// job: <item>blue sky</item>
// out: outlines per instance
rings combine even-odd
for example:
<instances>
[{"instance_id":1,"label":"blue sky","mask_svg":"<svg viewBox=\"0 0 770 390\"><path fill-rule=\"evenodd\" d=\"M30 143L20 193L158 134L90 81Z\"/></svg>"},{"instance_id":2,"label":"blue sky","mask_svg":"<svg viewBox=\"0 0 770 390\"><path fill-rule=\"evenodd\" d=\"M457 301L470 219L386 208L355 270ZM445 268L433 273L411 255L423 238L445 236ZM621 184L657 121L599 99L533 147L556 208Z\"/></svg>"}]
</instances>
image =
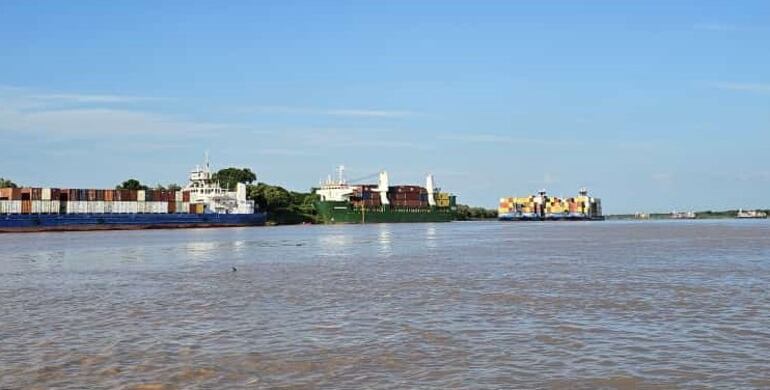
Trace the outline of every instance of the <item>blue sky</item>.
<instances>
[{"instance_id":1,"label":"blue sky","mask_svg":"<svg viewBox=\"0 0 770 390\"><path fill-rule=\"evenodd\" d=\"M187 172L208 149L216 166L250 166L263 181L305 191L343 163L354 178L388 168L393 183L422 183L424 174L432 171L441 187L458 194L462 203L495 207L499 196L531 193L543 187L555 194L570 195L583 185L603 199L605 212L770 207L770 3L765 1L530 1L396 1L306 2L2 1L0 7L0 175L33 186L110 187L131 176L149 183L185 182Z\"/></svg>"}]
</instances>

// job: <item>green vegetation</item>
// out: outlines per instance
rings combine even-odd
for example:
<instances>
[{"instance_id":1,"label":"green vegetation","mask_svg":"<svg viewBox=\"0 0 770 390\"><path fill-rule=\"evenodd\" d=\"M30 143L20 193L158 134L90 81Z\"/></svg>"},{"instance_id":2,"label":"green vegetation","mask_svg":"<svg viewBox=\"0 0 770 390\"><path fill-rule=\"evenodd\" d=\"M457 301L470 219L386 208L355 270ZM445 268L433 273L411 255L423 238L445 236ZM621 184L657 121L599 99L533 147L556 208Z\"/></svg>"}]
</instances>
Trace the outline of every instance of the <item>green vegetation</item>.
<instances>
[{"instance_id":1,"label":"green vegetation","mask_svg":"<svg viewBox=\"0 0 770 390\"><path fill-rule=\"evenodd\" d=\"M115 187L118 190L145 190L149 189L149 187L145 185L144 185L139 181L136 179L131 178L123 182L119 185Z\"/></svg>"},{"instance_id":2,"label":"green vegetation","mask_svg":"<svg viewBox=\"0 0 770 390\"><path fill-rule=\"evenodd\" d=\"M218 181L221 187L229 191L235 191L237 183L243 183L250 184L257 180L256 174L248 168L235 168L231 167L229 168L222 169L213 174L212 178L216 181Z\"/></svg>"},{"instance_id":3,"label":"green vegetation","mask_svg":"<svg viewBox=\"0 0 770 390\"><path fill-rule=\"evenodd\" d=\"M163 186L162 184L158 183L154 188L155 190L166 191L178 191L182 189L180 185L173 183L166 185L168 186Z\"/></svg>"},{"instance_id":4,"label":"green vegetation","mask_svg":"<svg viewBox=\"0 0 770 390\"><path fill-rule=\"evenodd\" d=\"M234 191L238 183L247 183L247 198L253 200L258 209L268 213L268 221L277 224L296 224L306 222L315 222L315 212L313 203L317 196L311 193L305 193L290 191L282 187L262 183L252 184L256 179L256 175L248 168L235 168L231 167L220 170L213 175L214 180L218 181L221 187L229 191Z\"/></svg>"},{"instance_id":5,"label":"green vegetation","mask_svg":"<svg viewBox=\"0 0 770 390\"><path fill-rule=\"evenodd\" d=\"M275 186L264 183L247 186L247 197L254 200L259 209L268 212L268 221L278 224L295 224L307 222L312 223L316 221L316 213L312 203L317 199L317 195L310 193L304 193L289 191L279 186Z\"/></svg>"},{"instance_id":6,"label":"green vegetation","mask_svg":"<svg viewBox=\"0 0 770 390\"><path fill-rule=\"evenodd\" d=\"M457 220L464 221L470 220L491 219L496 219L498 216L497 210L487 209L480 207L471 207L467 205L458 204L457 209Z\"/></svg>"},{"instance_id":7,"label":"green vegetation","mask_svg":"<svg viewBox=\"0 0 770 390\"><path fill-rule=\"evenodd\" d=\"M17 184L12 181L9 179L7 179L0 177L0 188L18 188Z\"/></svg>"}]
</instances>

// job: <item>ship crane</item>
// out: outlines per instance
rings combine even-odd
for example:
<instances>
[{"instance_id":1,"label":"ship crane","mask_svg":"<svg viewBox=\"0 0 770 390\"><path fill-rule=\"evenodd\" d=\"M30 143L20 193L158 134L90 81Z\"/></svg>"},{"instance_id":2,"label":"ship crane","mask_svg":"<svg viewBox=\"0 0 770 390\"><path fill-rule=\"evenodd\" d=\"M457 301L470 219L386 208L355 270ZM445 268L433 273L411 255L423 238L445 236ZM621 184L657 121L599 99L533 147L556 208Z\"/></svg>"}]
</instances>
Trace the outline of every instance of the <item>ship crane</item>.
<instances>
[{"instance_id":1,"label":"ship crane","mask_svg":"<svg viewBox=\"0 0 770 390\"><path fill-rule=\"evenodd\" d=\"M368 175L356 178L352 180L350 180L351 183L355 183L364 181L365 180L374 178L379 176L379 172L375 173L373 173Z\"/></svg>"}]
</instances>

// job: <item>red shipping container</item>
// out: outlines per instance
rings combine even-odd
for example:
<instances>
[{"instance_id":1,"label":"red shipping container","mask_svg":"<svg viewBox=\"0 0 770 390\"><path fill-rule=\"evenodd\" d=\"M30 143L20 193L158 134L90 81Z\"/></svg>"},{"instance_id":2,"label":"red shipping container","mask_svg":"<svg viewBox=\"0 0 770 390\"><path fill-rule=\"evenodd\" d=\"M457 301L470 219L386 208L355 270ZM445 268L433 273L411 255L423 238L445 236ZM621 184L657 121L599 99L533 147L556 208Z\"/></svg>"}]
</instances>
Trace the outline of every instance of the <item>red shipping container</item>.
<instances>
[{"instance_id":1,"label":"red shipping container","mask_svg":"<svg viewBox=\"0 0 770 390\"><path fill-rule=\"evenodd\" d=\"M182 199L183 197L183 202L189 202L190 200L190 192L188 191L184 191L183 194Z\"/></svg>"}]
</instances>

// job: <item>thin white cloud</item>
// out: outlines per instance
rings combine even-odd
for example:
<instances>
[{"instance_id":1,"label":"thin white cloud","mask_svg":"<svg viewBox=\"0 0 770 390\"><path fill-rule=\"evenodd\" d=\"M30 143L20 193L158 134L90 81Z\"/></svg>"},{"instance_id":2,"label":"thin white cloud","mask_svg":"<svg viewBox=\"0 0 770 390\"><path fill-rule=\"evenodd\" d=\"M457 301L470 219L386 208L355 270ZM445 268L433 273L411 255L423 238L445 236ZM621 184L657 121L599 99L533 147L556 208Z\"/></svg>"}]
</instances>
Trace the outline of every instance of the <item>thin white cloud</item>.
<instances>
[{"instance_id":1,"label":"thin white cloud","mask_svg":"<svg viewBox=\"0 0 770 390\"><path fill-rule=\"evenodd\" d=\"M712 86L719 89L733 91L751 92L760 93L766 93L770 92L770 84L758 83L747 83L725 82L719 82L717 83L713 83Z\"/></svg>"},{"instance_id":2,"label":"thin white cloud","mask_svg":"<svg viewBox=\"0 0 770 390\"><path fill-rule=\"evenodd\" d=\"M513 137L490 134L451 134L447 135L443 135L438 137L442 140L453 141L465 142L472 143L499 143L510 144L518 141Z\"/></svg>"},{"instance_id":3,"label":"thin white cloud","mask_svg":"<svg viewBox=\"0 0 770 390\"><path fill-rule=\"evenodd\" d=\"M397 110L363 109L327 109L300 107L278 106L258 106L245 109L245 111L269 114L313 115L347 117L376 118L400 118L414 116L418 114L411 111Z\"/></svg>"},{"instance_id":4,"label":"thin white cloud","mask_svg":"<svg viewBox=\"0 0 770 390\"><path fill-rule=\"evenodd\" d=\"M153 113L137 111L94 108L86 109L28 111L18 111L10 110L0 111L0 131L66 135L105 135L128 134L176 134L180 135L219 131L231 128L230 125L193 122Z\"/></svg>"},{"instance_id":5,"label":"thin white cloud","mask_svg":"<svg viewBox=\"0 0 770 390\"><path fill-rule=\"evenodd\" d=\"M325 112L329 115L336 116L363 117L372 117L389 118L406 117L414 115L414 112L404 111L396 111L376 110L372 110L340 109L338 110L329 110Z\"/></svg>"},{"instance_id":6,"label":"thin white cloud","mask_svg":"<svg viewBox=\"0 0 770 390\"><path fill-rule=\"evenodd\" d=\"M292 157L301 156L316 155L313 153L308 153L307 151L298 149L278 148L264 148L256 151L256 153L263 155L280 156L288 156Z\"/></svg>"},{"instance_id":7,"label":"thin white cloud","mask_svg":"<svg viewBox=\"0 0 770 390\"><path fill-rule=\"evenodd\" d=\"M73 93L58 93L32 92L28 88L0 86L0 132L21 132L29 134L54 135L65 135L112 136L122 134L151 134L156 135L169 134L195 136L226 130L236 129L233 125L216 123L196 122L159 113L137 110L107 108L106 104L159 99L150 97L111 95L100 95ZM62 103L73 103L77 106L63 106Z\"/></svg>"},{"instance_id":8,"label":"thin white cloud","mask_svg":"<svg viewBox=\"0 0 770 390\"><path fill-rule=\"evenodd\" d=\"M659 183L667 183L672 181L674 177L672 173L668 172L658 172L652 174L651 177L652 180Z\"/></svg>"},{"instance_id":9,"label":"thin white cloud","mask_svg":"<svg viewBox=\"0 0 770 390\"><path fill-rule=\"evenodd\" d=\"M29 98L38 100L80 103L125 103L143 101L161 100L164 98L136 96L116 95L103 95L81 94L33 94L28 96Z\"/></svg>"},{"instance_id":10,"label":"thin white cloud","mask_svg":"<svg viewBox=\"0 0 770 390\"><path fill-rule=\"evenodd\" d=\"M737 26L728 24L718 23L698 23L693 25L693 29L697 30L710 31L721 32L730 31L734 31L738 29Z\"/></svg>"}]
</instances>

